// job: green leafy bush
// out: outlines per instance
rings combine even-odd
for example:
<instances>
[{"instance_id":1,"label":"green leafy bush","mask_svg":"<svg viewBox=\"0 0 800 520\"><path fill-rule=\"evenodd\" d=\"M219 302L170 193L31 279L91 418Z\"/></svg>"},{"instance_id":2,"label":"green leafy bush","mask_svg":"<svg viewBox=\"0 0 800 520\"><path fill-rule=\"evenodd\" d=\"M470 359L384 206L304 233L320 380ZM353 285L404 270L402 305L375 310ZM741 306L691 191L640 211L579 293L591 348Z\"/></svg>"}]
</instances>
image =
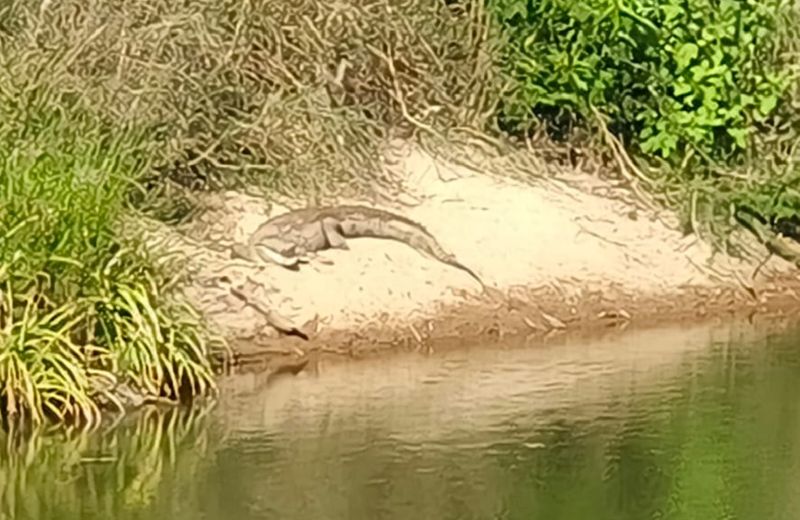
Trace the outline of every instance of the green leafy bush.
<instances>
[{"instance_id":1,"label":"green leafy bush","mask_svg":"<svg viewBox=\"0 0 800 520\"><path fill-rule=\"evenodd\" d=\"M796 72L782 53L798 16L788 0L488 0L494 14L505 31L508 42L504 59L506 69L516 82L504 104L501 116L507 127L519 132L532 122L532 116L556 126L576 120L586 122L591 116L592 105L611 117L612 129L628 137L640 152L664 158L675 164L689 154L699 156L706 162L735 160L752 142L753 133L771 124L787 110L786 96Z\"/></svg>"},{"instance_id":2,"label":"green leafy bush","mask_svg":"<svg viewBox=\"0 0 800 520\"><path fill-rule=\"evenodd\" d=\"M169 291L171 276L153 263L135 237L120 235L117 229L131 191L146 170L152 138L141 129L106 119L92 110L91 105L52 84L58 81L43 74L27 75L8 60L7 65L19 74L0 78L0 418L11 424L20 421L40 423L47 419L94 424L101 418L97 398L120 402L108 390L123 382L145 396L177 399L190 395L201 395L214 388L207 337L200 318Z\"/></svg>"}]
</instances>

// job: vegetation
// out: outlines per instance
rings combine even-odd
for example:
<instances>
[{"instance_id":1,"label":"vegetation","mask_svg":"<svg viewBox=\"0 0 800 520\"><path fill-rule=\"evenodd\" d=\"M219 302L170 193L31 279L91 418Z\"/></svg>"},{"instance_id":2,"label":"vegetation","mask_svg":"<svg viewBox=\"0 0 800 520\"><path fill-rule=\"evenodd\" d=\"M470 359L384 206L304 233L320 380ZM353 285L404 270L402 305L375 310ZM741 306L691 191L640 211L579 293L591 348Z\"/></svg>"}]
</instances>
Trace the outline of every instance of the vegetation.
<instances>
[{"instance_id":1,"label":"vegetation","mask_svg":"<svg viewBox=\"0 0 800 520\"><path fill-rule=\"evenodd\" d=\"M49 419L95 425L100 417L98 398L102 394L120 405L112 391L119 382L144 395L174 399L204 393L214 387L208 353L210 340L193 311L171 294L169 271L156 269L139 243L117 230L132 188L148 169L153 140L133 122L115 121L100 113L77 92L62 88L57 66L47 62L52 56L10 52L6 46L3 57L6 73L0 76L0 330L0 414L6 422L40 423Z\"/></svg>"},{"instance_id":2,"label":"vegetation","mask_svg":"<svg viewBox=\"0 0 800 520\"><path fill-rule=\"evenodd\" d=\"M151 196L147 202L159 205L152 195L179 195L178 186L194 189L229 187L252 183L274 191L328 194L352 185L353 189L368 189L380 182L378 152L391 126L404 126L412 130L464 126L478 127L492 117L495 66L487 53L486 15L423 0L360 6L356 3L192 0L187 2L95 2L80 0L52 3L40 12L38 0L10 4L2 15L8 47L40 64L69 60L57 77L61 88L78 93L112 121L128 121L150 131L153 174L146 180Z\"/></svg>"},{"instance_id":3,"label":"vegetation","mask_svg":"<svg viewBox=\"0 0 800 520\"><path fill-rule=\"evenodd\" d=\"M798 10L787 0L641 0L634 2L555 0L415 0L379 3L200 0L111 2L22 0L0 4L0 225L0 411L5 418L97 420L99 394L115 381L132 385L149 395L176 398L204 393L215 388L208 357L213 337L175 291L180 264L157 266L136 237L123 234L123 219L141 213L175 223L186 215L191 191L256 185L265 190L316 197L367 190L390 181L378 174L381 146L395 133L453 140L464 135L523 134L543 125L555 138L577 140L576 128L591 136L620 136L640 165L631 177L664 203L682 209L695 231L714 238L728 230L731 206L748 205L770 217L794 214L800 204L795 161L798 132Z\"/></svg>"},{"instance_id":4,"label":"vegetation","mask_svg":"<svg viewBox=\"0 0 800 520\"><path fill-rule=\"evenodd\" d=\"M794 165L800 128L798 78L800 32L797 28L800 14L794 2L783 0L645 0L618 2L607 0L489 0L496 19L504 29L507 41L503 54L504 67L514 79L514 86L502 101L501 118L505 129L518 133L542 123L557 137L572 138L569 128L598 128L598 112L610 119L609 128L628 142L630 151L651 168L641 180L666 202L695 213L699 202L705 206L690 220L717 226L713 234L724 233L730 205L748 204L770 216L793 214L800 208L796 187L800 172Z\"/></svg>"}]
</instances>

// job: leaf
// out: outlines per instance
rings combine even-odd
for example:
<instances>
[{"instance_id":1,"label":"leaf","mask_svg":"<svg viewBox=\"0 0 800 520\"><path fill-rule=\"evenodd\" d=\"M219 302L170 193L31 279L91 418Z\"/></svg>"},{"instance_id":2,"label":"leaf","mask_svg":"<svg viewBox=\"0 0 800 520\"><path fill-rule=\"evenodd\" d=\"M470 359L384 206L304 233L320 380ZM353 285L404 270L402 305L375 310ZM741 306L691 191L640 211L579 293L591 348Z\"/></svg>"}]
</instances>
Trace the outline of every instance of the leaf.
<instances>
[{"instance_id":1,"label":"leaf","mask_svg":"<svg viewBox=\"0 0 800 520\"><path fill-rule=\"evenodd\" d=\"M676 18L684 12L684 8L680 6L676 5L667 4L662 6L661 7L665 17L665 21L669 21Z\"/></svg>"},{"instance_id":2,"label":"leaf","mask_svg":"<svg viewBox=\"0 0 800 520\"><path fill-rule=\"evenodd\" d=\"M673 92L675 96L682 96L692 91L692 86L689 84L679 79L673 88Z\"/></svg>"},{"instance_id":3,"label":"leaf","mask_svg":"<svg viewBox=\"0 0 800 520\"><path fill-rule=\"evenodd\" d=\"M746 147L747 138L749 133L746 128L728 128L727 132L734 140L736 146L742 149Z\"/></svg>"},{"instance_id":4,"label":"leaf","mask_svg":"<svg viewBox=\"0 0 800 520\"><path fill-rule=\"evenodd\" d=\"M508 3L502 11L502 15L506 20L510 20L519 15L522 19L526 18L528 14L526 2L517 0Z\"/></svg>"},{"instance_id":5,"label":"leaf","mask_svg":"<svg viewBox=\"0 0 800 520\"><path fill-rule=\"evenodd\" d=\"M688 42L679 46L674 56L679 72L683 71L698 55L699 50L696 44Z\"/></svg>"},{"instance_id":6,"label":"leaf","mask_svg":"<svg viewBox=\"0 0 800 520\"><path fill-rule=\"evenodd\" d=\"M573 73L571 76L572 80L576 86L580 91L584 91L588 89L588 85L586 82L582 80L578 74Z\"/></svg>"},{"instance_id":7,"label":"leaf","mask_svg":"<svg viewBox=\"0 0 800 520\"><path fill-rule=\"evenodd\" d=\"M773 95L766 95L760 99L759 104L759 111L763 116L767 116L774 110L777 105L778 100L777 96Z\"/></svg>"}]
</instances>

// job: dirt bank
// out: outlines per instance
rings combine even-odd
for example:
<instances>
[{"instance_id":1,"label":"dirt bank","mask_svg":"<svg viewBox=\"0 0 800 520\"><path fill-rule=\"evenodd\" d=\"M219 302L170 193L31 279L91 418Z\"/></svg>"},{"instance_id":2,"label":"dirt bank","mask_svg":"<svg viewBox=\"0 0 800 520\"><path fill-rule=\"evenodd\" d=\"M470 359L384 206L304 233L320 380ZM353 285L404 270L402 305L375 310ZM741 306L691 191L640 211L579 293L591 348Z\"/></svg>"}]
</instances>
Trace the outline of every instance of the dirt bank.
<instances>
[{"instance_id":1,"label":"dirt bank","mask_svg":"<svg viewBox=\"0 0 800 520\"><path fill-rule=\"evenodd\" d=\"M508 163L489 163L481 172L438 159L413 146L394 147L386 171L402 181L403 193L370 201L344 199L339 202L367 204L401 213L425 225L443 245L492 286L508 296L502 304L481 295L479 285L462 272L429 259L408 246L388 240L351 239L349 251L330 250L296 272L273 265L256 265L230 259L227 253L214 251L246 238L263 220L286 209L237 192L204 196L204 211L181 230L180 247L191 256L195 282L187 293L207 316L225 332L242 358L284 359L312 352L356 355L393 348L424 348L448 338L487 338L521 334L531 340L573 330L624 326L674 320L699 319L725 313L790 309L796 302L800 284L789 263L773 257L752 281L751 276L761 258L737 259L712 252L708 246L674 229L675 215L656 214L623 198L629 193L579 170L557 169L538 179L533 171L524 182L525 171L508 171ZM283 336L267 325L263 313L221 288L209 287L204 281L224 274L252 300L283 315L309 334L311 340Z\"/></svg>"}]
</instances>

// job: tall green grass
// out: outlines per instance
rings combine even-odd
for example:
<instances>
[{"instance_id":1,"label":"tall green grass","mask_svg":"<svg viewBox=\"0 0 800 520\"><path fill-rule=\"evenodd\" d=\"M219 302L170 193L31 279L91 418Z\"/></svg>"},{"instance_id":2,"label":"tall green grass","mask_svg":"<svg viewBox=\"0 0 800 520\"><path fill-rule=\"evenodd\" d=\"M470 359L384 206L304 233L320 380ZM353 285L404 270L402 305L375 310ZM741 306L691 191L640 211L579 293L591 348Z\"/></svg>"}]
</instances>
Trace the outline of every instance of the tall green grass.
<instances>
[{"instance_id":1,"label":"tall green grass","mask_svg":"<svg viewBox=\"0 0 800 520\"><path fill-rule=\"evenodd\" d=\"M0 77L0 415L7 422L41 423L50 420L95 424L100 420L99 397L121 404L110 390L122 382L143 395L173 399L202 394L214 389L206 334L199 317L170 291L171 274L156 267L135 236L127 236L120 224L132 191L148 168L154 140L147 129L107 119L82 97L59 87L45 67L33 72L29 63L5 61L10 74Z\"/></svg>"}]
</instances>

